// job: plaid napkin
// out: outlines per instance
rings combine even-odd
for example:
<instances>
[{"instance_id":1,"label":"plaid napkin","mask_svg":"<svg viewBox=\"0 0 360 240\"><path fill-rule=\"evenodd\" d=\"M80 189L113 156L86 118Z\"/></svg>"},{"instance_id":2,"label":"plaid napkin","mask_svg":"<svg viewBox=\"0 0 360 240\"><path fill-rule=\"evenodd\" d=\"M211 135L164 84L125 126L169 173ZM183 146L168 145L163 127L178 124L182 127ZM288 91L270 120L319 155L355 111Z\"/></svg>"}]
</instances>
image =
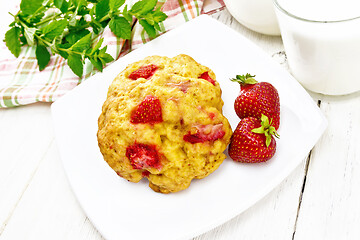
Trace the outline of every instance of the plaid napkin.
<instances>
[{"instance_id":1,"label":"plaid napkin","mask_svg":"<svg viewBox=\"0 0 360 240\"><path fill-rule=\"evenodd\" d=\"M60 97L97 72L89 62L85 63L84 70L84 74L82 78L77 77L70 69L63 58L59 56L52 56L49 64L43 71L39 72L35 53L35 49L31 47L23 47L19 57L15 58L6 47L4 42L0 46L1 51L0 58L0 108L6 108L29 104L37 102L52 102ZM159 0L163 3L162 10L169 16L161 25L162 34L202 14L211 14L224 8L224 2L220 0ZM126 41L116 38L109 29L105 29L101 36L104 37L103 46L107 45L107 52L117 59L123 56L132 50L140 47L150 40L140 24L137 23L133 29L134 33L132 41Z\"/></svg>"}]
</instances>

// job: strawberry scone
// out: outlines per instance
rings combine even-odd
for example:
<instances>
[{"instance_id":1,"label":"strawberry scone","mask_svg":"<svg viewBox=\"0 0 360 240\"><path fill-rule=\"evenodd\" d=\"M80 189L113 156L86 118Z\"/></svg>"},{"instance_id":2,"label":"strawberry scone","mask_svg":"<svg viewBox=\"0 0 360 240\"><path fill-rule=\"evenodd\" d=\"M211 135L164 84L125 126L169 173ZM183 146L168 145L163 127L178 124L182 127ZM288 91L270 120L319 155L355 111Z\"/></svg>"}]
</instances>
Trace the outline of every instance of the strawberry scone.
<instances>
[{"instance_id":1,"label":"strawberry scone","mask_svg":"<svg viewBox=\"0 0 360 240\"><path fill-rule=\"evenodd\" d=\"M222 114L223 102L221 98L221 89L212 70L198 63L189 56L183 54L172 58L157 56L151 56L130 65L116 77L111 85L98 122L98 140L99 146L105 160L118 175L132 182L137 182L146 177L149 181L149 185L154 191L164 193L176 192L188 188L193 178L200 179L207 176L218 168L225 158L224 151L229 143L232 131L228 121Z\"/></svg>"}]
</instances>

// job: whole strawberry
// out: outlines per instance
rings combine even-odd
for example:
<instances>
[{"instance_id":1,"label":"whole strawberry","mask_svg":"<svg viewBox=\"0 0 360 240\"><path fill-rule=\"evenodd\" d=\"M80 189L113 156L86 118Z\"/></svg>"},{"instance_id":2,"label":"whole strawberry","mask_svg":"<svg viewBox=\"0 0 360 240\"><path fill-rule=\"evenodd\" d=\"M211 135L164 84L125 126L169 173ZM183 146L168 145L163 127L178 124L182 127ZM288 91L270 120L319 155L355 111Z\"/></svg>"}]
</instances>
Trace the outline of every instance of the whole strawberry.
<instances>
[{"instance_id":1,"label":"whole strawberry","mask_svg":"<svg viewBox=\"0 0 360 240\"><path fill-rule=\"evenodd\" d=\"M247 75L236 75L236 78L230 80L236 82L238 82L241 86L240 94L236 99L234 104L234 108L237 115L241 118L251 117L255 117L260 119L262 114L266 115L269 118L276 130L279 128L280 122L280 103L279 96L278 92L274 86L269 83L265 82L258 82L254 79L255 75L245 74Z\"/></svg>"},{"instance_id":2,"label":"whole strawberry","mask_svg":"<svg viewBox=\"0 0 360 240\"><path fill-rule=\"evenodd\" d=\"M239 123L237 127L232 136L230 143L228 152L230 157L235 161L240 162L247 163L251 163L264 162L272 158L276 151L276 142L274 136L279 137L274 127L270 125L269 119L263 114L260 121L258 118L252 117L243 118Z\"/></svg>"}]
</instances>

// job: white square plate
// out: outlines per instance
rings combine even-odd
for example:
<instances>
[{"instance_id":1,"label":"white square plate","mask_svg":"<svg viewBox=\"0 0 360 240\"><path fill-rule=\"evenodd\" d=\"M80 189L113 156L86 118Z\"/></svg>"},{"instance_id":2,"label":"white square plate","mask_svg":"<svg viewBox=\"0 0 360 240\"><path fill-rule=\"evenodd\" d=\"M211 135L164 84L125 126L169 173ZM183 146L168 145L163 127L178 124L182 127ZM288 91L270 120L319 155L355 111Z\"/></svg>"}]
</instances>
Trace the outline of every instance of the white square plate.
<instances>
[{"instance_id":1,"label":"white square plate","mask_svg":"<svg viewBox=\"0 0 360 240\"><path fill-rule=\"evenodd\" d=\"M209 230L241 213L267 194L285 178L301 163L325 130L327 123L317 106L307 93L291 75L274 62L252 43L236 32L208 16L201 16L169 32L121 58L105 69L103 73L98 73L58 100L52 106L52 112L56 137L63 164L74 193L89 218L105 238L110 240L115 239L188 239ZM281 125L279 129L280 138L277 142L277 153L270 161L260 164L244 164L236 163L227 158L219 169L205 179L193 181L189 189L173 194L161 194L153 192L146 181L131 183L117 176L103 159L97 144L97 120L106 97L108 87L116 75L129 64L150 55L162 55L172 57L181 53L188 54L200 63L209 67L214 71L221 86L225 104L223 110L224 114L229 120L234 131L239 120L233 109L233 103L240 89L239 85L228 80L237 74L254 73L258 81L269 81L279 90L281 106Z\"/></svg>"}]
</instances>

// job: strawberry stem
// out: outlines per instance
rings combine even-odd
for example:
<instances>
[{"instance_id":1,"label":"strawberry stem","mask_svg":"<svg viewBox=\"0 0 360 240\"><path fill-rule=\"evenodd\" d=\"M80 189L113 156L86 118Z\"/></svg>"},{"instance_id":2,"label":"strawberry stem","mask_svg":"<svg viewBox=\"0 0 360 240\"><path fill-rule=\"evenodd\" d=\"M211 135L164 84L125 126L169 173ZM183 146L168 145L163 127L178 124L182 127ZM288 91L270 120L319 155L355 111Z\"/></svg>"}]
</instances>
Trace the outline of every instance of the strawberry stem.
<instances>
[{"instance_id":1,"label":"strawberry stem","mask_svg":"<svg viewBox=\"0 0 360 240\"><path fill-rule=\"evenodd\" d=\"M276 131L275 127L272 126L272 120L269 121L268 117L266 115L262 114L261 119L261 127L253 129L252 128L252 132L260 134L264 134L266 138L266 145L268 148L271 142L272 136L272 135L278 138L280 137L278 133Z\"/></svg>"},{"instance_id":2,"label":"strawberry stem","mask_svg":"<svg viewBox=\"0 0 360 240\"><path fill-rule=\"evenodd\" d=\"M236 75L236 78L229 79L234 82L238 82L241 85L251 84L255 84L258 82L253 78L257 75L252 75L248 73L245 75Z\"/></svg>"}]
</instances>

